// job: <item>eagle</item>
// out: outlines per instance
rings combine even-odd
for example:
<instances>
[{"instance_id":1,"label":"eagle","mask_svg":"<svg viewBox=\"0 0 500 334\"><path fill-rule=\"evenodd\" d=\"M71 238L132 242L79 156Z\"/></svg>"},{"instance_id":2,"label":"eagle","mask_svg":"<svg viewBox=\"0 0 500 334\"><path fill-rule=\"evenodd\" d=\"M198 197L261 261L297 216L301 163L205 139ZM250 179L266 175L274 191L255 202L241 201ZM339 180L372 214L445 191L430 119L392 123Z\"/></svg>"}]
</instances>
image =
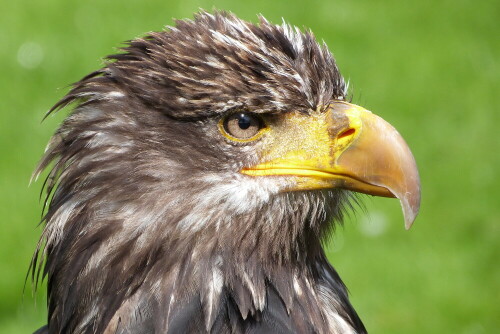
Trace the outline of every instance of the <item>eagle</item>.
<instances>
[{"instance_id":1,"label":"eagle","mask_svg":"<svg viewBox=\"0 0 500 334\"><path fill-rule=\"evenodd\" d=\"M48 113L69 106L73 107L50 141L34 177L47 170L43 231L31 264L31 278L36 282L47 279L48 320L36 333L364 333L366 329L349 301L346 287L328 261L322 245L357 199L354 192L400 199L408 229L419 211L420 183L414 157L399 133L382 118L350 102L347 86L327 45L318 43L312 33L286 24L274 25L261 16L258 23L247 22L226 11L200 11L192 19L176 20L174 25L127 42L116 54L107 57L103 67L82 78Z\"/></svg>"}]
</instances>

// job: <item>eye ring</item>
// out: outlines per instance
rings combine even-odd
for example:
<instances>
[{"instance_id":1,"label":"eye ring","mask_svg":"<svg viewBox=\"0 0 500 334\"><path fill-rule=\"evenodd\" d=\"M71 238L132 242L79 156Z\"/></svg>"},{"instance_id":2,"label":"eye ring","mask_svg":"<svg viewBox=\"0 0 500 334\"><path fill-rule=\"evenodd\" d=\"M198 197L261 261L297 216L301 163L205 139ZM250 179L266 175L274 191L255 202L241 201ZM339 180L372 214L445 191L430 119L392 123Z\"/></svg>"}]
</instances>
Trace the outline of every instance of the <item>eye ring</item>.
<instances>
[{"instance_id":1,"label":"eye ring","mask_svg":"<svg viewBox=\"0 0 500 334\"><path fill-rule=\"evenodd\" d=\"M241 111L239 112L233 113L221 119L219 123L219 129L224 136L232 141L243 142L249 142L258 139L266 127L262 118L254 113Z\"/></svg>"}]
</instances>

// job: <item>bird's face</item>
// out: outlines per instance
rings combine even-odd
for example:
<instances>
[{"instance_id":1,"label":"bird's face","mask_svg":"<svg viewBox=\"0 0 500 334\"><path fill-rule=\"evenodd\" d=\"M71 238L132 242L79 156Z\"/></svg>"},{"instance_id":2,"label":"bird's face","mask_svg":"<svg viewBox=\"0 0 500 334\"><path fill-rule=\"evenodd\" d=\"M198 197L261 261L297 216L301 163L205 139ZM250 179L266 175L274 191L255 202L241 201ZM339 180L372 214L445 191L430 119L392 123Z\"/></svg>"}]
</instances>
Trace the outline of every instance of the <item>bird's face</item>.
<instances>
[{"instance_id":1,"label":"bird's face","mask_svg":"<svg viewBox=\"0 0 500 334\"><path fill-rule=\"evenodd\" d=\"M192 161L199 169L201 179L216 180L212 191L216 192L218 183L227 191L227 184L233 182L231 188L235 193L227 196L242 202L248 202L252 197L243 190L248 189L255 194L257 186L265 199L277 194L300 191L321 191L327 189L344 189L374 195L388 197L397 197L401 202L405 216L406 228L410 227L418 211L420 198L418 173L415 161L407 145L397 131L381 118L358 106L342 101L333 101L329 104L306 112L292 111L279 113L249 112L244 109L234 110L202 122L196 123L198 127L191 130L196 133L202 143L211 143L211 148L217 148L218 153L214 155L215 160L208 168L203 161ZM247 197L246 201L236 194L244 192Z\"/></svg>"}]
</instances>

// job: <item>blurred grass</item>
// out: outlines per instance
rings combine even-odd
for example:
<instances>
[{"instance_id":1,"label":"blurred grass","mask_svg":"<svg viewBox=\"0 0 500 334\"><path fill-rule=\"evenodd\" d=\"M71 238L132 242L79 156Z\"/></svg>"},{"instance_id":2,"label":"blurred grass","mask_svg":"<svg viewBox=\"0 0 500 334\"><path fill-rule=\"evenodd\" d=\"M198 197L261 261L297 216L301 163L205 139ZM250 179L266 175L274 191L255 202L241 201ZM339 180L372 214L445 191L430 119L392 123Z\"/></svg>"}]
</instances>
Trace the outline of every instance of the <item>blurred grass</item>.
<instances>
[{"instance_id":1,"label":"blurred grass","mask_svg":"<svg viewBox=\"0 0 500 334\"><path fill-rule=\"evenodd\" d=\"M354 101L381 115L401 132L414 152L421 172L423 195L421 212L412 231L404 231L398 201L364 197L368 212L358 211L337 234L328 249L330 258L352 293L352 301L371 333L496 333L499 326L500 277L499 260L500 186L497 174L499 165L499 40L500 4L495 1L335 1L255 1L235 4L231 1L90 1L83 2L55 0L37 1L3 1L0 16L0 61L2 65L0 86L0 202L1 231L0 240L0 333L27 333L45 324L44 286L34 299L29 283L23 295L24 278L41 229L37 228L41 207L38 201L40 181L28 187L29 177L51 134L64 115L64 111L40 124L42 116L67 90L67 86L101 65L101 57L114 52L120 42L172 24L172 18L190 17L198 8L231 10L244 19L256 21L256 14L260 13L273 22L280 23L282 17L294 25L310 27L319 39L324 39L334 53L344 75L350 80Z\"/></svg>"}]
</instances>

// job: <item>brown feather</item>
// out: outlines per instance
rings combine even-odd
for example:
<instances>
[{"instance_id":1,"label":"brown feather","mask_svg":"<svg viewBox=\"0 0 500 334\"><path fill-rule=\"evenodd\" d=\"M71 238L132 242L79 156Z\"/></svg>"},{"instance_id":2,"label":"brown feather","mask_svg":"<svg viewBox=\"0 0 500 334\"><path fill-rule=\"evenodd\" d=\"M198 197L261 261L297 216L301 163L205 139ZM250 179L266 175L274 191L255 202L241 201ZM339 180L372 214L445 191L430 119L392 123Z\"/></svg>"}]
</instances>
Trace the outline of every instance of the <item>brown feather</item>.
<instances>
[{"instance_id":1,"label":"brown feather","mask_svg":"<svg viewBox=\"0 0 500 334\"><path fill-rule=\"evenodd\" d=\"M232 14L200 12L193 20L178 20L175 27L130 41L121 53L109 57L105 67L88 75L74 85L72 90L53 107L52 111L76 102L76 107L56 132L35 175L52 165L46 184L48 209L44 217L45 226L33 263L33 279L45 259L44 274L48 280L49 315L46 333L178 333L182 332L243 333L319 333L342 332L341 322L357 333L365 333L364 327L347 299L346 289L324 255L321 243L333 221L341 222L343 206L349 195L339 190L287 193L275 192L275 185L245 178L238 172L241 166L255 162L259 159L256 147L228 143L216 133L218 120L232 110L243 109L258 113L306 112L345 96L344 82L328 49L318 44L310 32L303 33L287 25L272 25L262 17L258 26L241 20ZM333 323L329 313L338 315L338 323Z\"/></svg>"}]
</instances>

